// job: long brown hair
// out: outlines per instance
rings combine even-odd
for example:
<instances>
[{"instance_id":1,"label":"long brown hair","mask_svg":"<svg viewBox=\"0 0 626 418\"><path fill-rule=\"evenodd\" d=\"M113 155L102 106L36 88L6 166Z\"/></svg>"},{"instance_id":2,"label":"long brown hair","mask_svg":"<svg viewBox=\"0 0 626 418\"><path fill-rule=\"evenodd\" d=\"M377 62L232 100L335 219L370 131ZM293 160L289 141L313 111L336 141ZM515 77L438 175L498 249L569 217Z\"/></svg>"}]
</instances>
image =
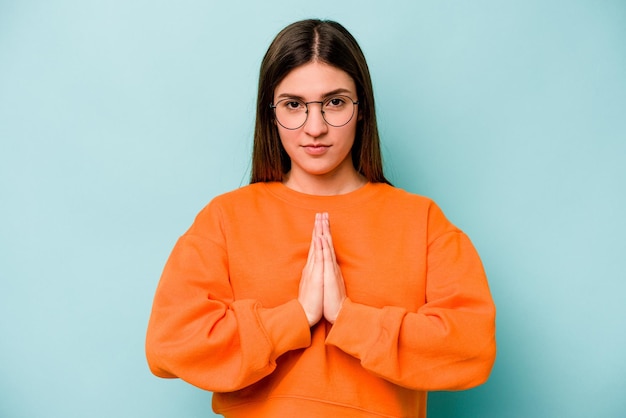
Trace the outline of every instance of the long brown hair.
<instances>
[{"instance_id":1,"label":"long brown hair","mask_svg":"<svg viewBox=\"0 0 626 418\"><path fill-rule=\"evenodd\" d=\"M297 67L315 61L324 63L345 71L355 81L359 103L359 116L354 144L352 148L352 160L356 170L371 182L389 183L384 175L375 110L373 89L368 67L363 53L354 37L338 22L310 19L293 23L282 30L275 38L268 49L261 64L258 89L257 108L250 183L277 181L282 181L284 175L290 170L291 162L281 142L271 106L275 89L288 73Z\"/></svg>"}]
</instances>

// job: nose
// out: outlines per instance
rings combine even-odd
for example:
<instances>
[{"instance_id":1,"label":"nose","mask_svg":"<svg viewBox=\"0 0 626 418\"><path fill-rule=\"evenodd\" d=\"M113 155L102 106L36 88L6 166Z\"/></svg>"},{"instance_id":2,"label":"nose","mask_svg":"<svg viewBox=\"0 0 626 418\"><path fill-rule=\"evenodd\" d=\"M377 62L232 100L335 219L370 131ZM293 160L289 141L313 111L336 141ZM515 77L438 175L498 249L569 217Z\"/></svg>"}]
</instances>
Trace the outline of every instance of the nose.
<instances>
[{"instance_id":1,"label":"nose","mask_svg":"<svg viewBox=\"0 0 626 418\"><path fill-rule=\"evenodd\" d=\"M303 128L306 133L312 137L318 137L324 134L328 131L328 126L326 122L323 117L322 110L322 103L318 102L307 103L307 119Z\"/></svg>"}]
</instances>

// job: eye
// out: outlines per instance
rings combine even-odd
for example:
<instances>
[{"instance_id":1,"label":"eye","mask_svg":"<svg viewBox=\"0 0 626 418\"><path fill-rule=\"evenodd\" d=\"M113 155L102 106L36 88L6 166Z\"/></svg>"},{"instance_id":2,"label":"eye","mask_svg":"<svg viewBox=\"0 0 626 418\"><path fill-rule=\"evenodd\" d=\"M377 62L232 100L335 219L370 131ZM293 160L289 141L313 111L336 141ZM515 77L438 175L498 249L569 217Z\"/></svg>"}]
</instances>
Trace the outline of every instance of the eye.
<instances>
[{"instance_id":1,"label":"eye","mask_svg":"<svg viewBox=\"0 0 626 418\"><path fill-rule=\"evenodd\" d=\"M339 96L337 97L333 97L327 100L326 103L326 107L329 108L339 108L343 106L347 103L347 99L343 97Z\"/></svg>"},{"instance_id":2,"label":"eye","mask_svg":"<svg viewBox=\"0 0 626 418\"><path fill-rule=\"evenodd\" d=\"M286 110L293 111L303 110L306 106L304 104L296 100L286 100L282 101L281 106L282 107Z\"/></svg>"}]
</instances>

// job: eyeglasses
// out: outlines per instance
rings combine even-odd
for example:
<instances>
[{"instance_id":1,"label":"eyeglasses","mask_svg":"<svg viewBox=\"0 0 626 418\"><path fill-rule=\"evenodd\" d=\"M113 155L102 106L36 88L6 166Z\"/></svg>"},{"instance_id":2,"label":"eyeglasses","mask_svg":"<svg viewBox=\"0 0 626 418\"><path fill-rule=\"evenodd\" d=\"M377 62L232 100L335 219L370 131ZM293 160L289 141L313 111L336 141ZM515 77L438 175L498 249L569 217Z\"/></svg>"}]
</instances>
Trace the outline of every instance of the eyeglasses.
<instances>
[{"instance_id":1,"label":"eyeglasses","mask_svg":"<svg viewBox=\"0 0 626 418\"><path fill-rule=\"evenodd\" d=\"M355 106L359 104L359 101L354 101L348 96L339 95L333 96L323 101L316 101L304 102L298 99L288 98L279 101L275 104L270 104L270 107L274 110L276 119L279 124L286 129L293 130L300 128L306 123L308 117L309 105L316 103L321 105L321 109L322 117L328 125L335 127L341 127L349 123L353 117L355 112Z\"/></svg>"}]
</instances>

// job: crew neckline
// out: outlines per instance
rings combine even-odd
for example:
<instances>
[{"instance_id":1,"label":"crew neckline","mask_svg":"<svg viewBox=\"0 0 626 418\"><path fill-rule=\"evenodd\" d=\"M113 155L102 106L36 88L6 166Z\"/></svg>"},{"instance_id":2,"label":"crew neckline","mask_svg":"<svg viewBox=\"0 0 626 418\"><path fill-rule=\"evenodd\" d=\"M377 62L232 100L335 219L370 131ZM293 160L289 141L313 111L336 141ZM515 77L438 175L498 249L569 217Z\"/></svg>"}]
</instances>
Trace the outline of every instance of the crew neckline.
<instances>
[{"instance_id":1,"label":"crew neckline","mask_svg":"<svg viewBox=\"0 0 626 418\"><path fill-rule=\"evenodd\" d=\"M329 210L342 208L359 205L372 198L383 183L374 183L368 182L359 188L345 194L333 195L312 195L291 189L280 182L269 182L262 183L268 192L278 198L297 207L318 210Z\"/></svg>"}]
</instances>

